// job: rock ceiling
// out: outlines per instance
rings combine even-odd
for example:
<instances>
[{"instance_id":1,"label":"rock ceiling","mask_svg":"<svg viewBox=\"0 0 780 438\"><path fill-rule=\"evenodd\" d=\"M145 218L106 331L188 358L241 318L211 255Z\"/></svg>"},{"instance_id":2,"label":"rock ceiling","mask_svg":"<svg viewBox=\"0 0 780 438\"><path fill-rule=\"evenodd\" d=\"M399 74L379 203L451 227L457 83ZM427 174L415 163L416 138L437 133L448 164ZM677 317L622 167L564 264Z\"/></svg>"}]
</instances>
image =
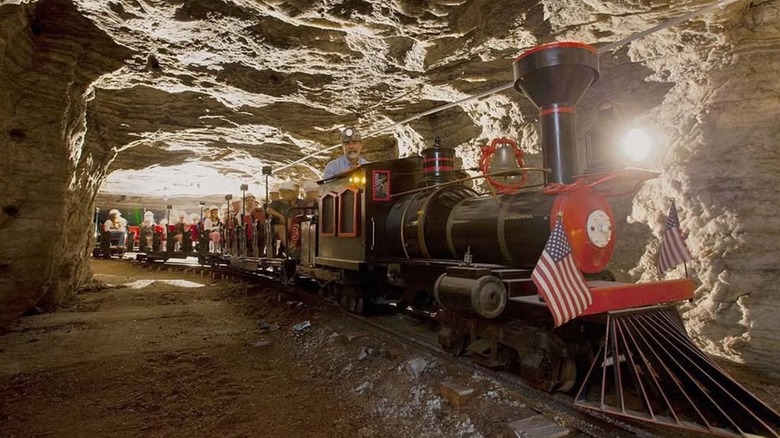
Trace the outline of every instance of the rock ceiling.
<instances>
[{"instance_id":1,"label":"rock ceiling","mask_svg":"<svg viewBox=\"0 0 780 438\"><path fill-rule=\"evenodd\" d=\"M280 168L314 152L337 144L339 128L351 125L373 132L420 112L511 82L511 59L536 44L559 40L577 40L598 44L616 40L701 6L704 2L610 1L445 0L437 1L391 0L303 1L208 0L176 1L129 0L98 1L76 0L77 9L119 44L135 52L122 68L99 79L88 111L91 125L100 126L101 138L120 151L101 190L103 194L192 195L233 192L243 181L260 190L264 185L259 170L265 164L275 168L273 180L315 178L337 149L284 169ZM388 130L366 142L365 154L372 160L415 152L440 135L446 144L461 147L464 158L489 138L500 136L527 138L526 148L535 152L534 109L518 92L511 90ZM628 107L643 111L659 103L669 86L660 81L648 85L644 80L652 71L630 62L624 50L603 58L602 81L582 105L601 97L623 98Z\"/></svg>"},{"instance_id":2,"label":"rock ceiling","mask_svg":"<svg viewBox=\"0 0 780 438\"><path fill-rule=\"evenodd\" d=\"M368 160L415 153L440 136L446 145L455 146L466 167L474 165L477 148L498 135L519 139L531 166L540 164L535 108L517 92L508 90L388 129L398 121L511 82L511 61L526 49L545 42L571 40L603 46L709 4L706 0L438 0L329 0L320 2L260 0L0 0L0 141L0 148L9 152L0 164L4 198L0 223L0 327L37 303L57 304L73 294L90 273L87 261L94 205L140 208L146 200L236 192L242 182L261 194L265 187L259 169L266 164L277 170L271 181L314 178L337 150L291 165L302 158L337 144L339 129L352 124L365 132L382 131L364 142ZM618 101L627 119L652 126L659 134L659 150L652 165L662 173L635 196L617 202L619 242L611 268L629 281L660 279L654 264L669 198L676 198L682 227L695 258L689 269L699 285L694 301L683 311L691 334L709 350L778 372L780 336L776 329L780 216L776 198L780 108L780 0L742 0L601 55L601 77L577 106L580 137L594 123L597 103L606 98Z\"/></svg>"}]
</instances>

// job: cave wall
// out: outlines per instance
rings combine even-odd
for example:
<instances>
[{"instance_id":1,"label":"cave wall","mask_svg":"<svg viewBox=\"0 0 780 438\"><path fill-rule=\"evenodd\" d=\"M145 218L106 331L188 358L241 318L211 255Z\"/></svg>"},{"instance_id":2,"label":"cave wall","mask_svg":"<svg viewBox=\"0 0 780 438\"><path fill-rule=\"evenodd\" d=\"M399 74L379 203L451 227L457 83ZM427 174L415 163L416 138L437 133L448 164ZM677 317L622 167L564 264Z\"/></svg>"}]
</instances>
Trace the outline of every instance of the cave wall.
<instances>
[{"instance_id":1,"label":"cave wall","mask_svg":"<svg viewBox=\"0 0 780 438\"><path fill-rule=\"evenodd\" d=\"M755 1L723 17L722 21L698 27L670 38L651 37L632 46L631 55L637 59L652 60L646 63L658 72L656 78L676 82L661 105L649 117L665 129L667 145L660 158L661 178L646 185L635 200L632 219L649 224L657 236L661 234L670 198L676 201L683 230L694 259L689 268L698 285L694 301L684 306L684 317L691 335L710 352L759 367L771 373L780 374L780 335L775 318L780 311L777 286L780 281L780 254L777 250L780 234L776 194L780 165L780 127L780 81L776 78L780 65L780 3L776 1ZM658 240L653 240L634 271L642 280L658 279L655 266L658 255ZM685 275L680 266L669 278Z\"/></svg>"},{"instance_id":2,"label":"cave wall","mask_svg":"<svg viewBox=\"0 0 780 438\"><path fill-rule=\"evenodd\" d=\"M68 297L89 276L86 259L91 247L90 225L95 196L111 165L115 171L157 168L187 161L219 162L224 176L246 162L240 178L256 174L250 157L280 166L313 149L334 144L342 123L378 127L511 81L511 59L526 47L555 40L578 40L598 44L614 41L701 6L705 0L661 3L642 0L583 2L576 0L437 2L401 2L389 28L385 9L364 1L365 12L328 4L294 8L291 2L257 2L257 11L224 0L169 2L39 0L0 5L0 145L6 157L0 164L3 193L0 217L0 326L37 303L56 304ZM777 181L779 95L778 0L739 3L650 36L602 57L602 77L578 105L580 139L593 122L596 104L607 97L625 102L637 119L658 129L664 146L655 163L662 177L646 184L636 197L620 201L617 211L628 220L617 227L620 243L614 266L623 280L655 281L658 244L670 198L674 198L695 259L690 268L698 284L695 301L685 306L685 318L692 335L712 352L777 371L780 355L773 317L780 305L773 288L777 280L777 231L773 188ZM479 146L499 135L520 140L530 166L541 164L535 108L511 89L416 121L365 142L370 160L414 153L430 145L435 135L457 149L466 168L476 164ZM321 156L282 175L285 179L307 174L331 157ZM682 267L666 278L683 276Z\"/></svg>"},{"instance_id":3,"label":"cave wall","mask_svg":"<svg viewBox=\"0 0 780 438\"><path fill-rule=\"evenodd\" d=\"M0 162L0 186L3 190L0 220L0 327L35 305L52 305L62 302L89 276L88 259L92 244L91 221L95 195L109 163L116 153L112 146L95 140L86 148L87 108L95 82L104 74L120 68L129 51L115 43L79 13L71 2L60 0L45 0L32 4L6 4L0 7L0 146L5 157Z\"/></svg>"}]
</instances>

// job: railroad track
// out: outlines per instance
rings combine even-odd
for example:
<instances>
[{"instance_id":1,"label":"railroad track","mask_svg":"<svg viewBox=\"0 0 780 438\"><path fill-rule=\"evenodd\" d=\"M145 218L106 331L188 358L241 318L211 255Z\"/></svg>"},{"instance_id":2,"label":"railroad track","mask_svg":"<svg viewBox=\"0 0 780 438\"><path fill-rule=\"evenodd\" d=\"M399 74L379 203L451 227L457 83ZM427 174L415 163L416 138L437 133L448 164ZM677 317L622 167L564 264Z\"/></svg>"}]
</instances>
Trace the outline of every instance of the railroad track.
<instances>
[{"instance_id":1,"label":"railroad track","mask_svg":"<svg viewBox=\"0 0 780 438\"><path fill-rule=\"evenodd\" d=\"M399 325L397 320L399 315L408 322L410 328L425 327L429 332L435 329L436 322L432 317L423 315L418 312L402 311L389 315L365 316L353 313L335 303L312 292L312 287L299 286L285 287L269 274L251 273L226 267L207 267L185 263L159 265L141 265L195 273L208 273L212 278L237 279L243 282L268 282L283 289L287 293L308 305L314 305L329 309L381 332L399 342L431 355L444 362L466 369L471 372L494 380L505 388L515 391L526 405L556 424L562 422L565 426L590 436L607 438L628 437L654 438L659 437L689 437L691 433L672 429L654 430L646 428L589 410L585 411L574 406L572 397L559 393L549 393L529 386L518 376L506 372L494 371L472 362L465 357L456 357L442 350L439 345L422 336L415 334L413 330L400 331L387 324L388 318L395 318L394 327Z\"/></svg>"}]
</instances>

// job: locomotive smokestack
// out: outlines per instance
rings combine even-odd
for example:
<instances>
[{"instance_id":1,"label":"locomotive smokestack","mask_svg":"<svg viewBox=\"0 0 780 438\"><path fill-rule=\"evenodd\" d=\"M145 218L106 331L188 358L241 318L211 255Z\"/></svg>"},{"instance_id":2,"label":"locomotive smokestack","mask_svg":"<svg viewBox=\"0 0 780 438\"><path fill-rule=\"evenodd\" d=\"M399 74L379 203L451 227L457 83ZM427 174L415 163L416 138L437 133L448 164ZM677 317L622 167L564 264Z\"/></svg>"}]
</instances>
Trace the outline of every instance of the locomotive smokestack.
<instances>
[{"instance_id":1,"label":"locomotive smokestack","mask_svg":"<svg viewBox=\"0 0 780 438\"><path fill-rule=\"evenodd\" d=\"M420 153L423 159L423 177L422 186L431 186L451 181L456 178L456 171L454 163L455 150L452 148L442 147L440 137L435 137L434 143L433 147L425 149Z\"/></svg>"},{"instance_id":2,"label":"locomotive smokestack","mask_svg":"<svg viewBox=\"0 0 780 438\"><path fill-rule=\"evenodd\" d=\"M517 57L514 62L515 88L527 96L540 111L540 116L543 158L544 167L551 169L551 173L545 177L545 183L570 183L576 173L577 161L575 107L589 86L597 81L599 74L599 62L596 49L587 44L574 42L559 42L544 45L531 49Z\"/></svg>"}]
</instances>

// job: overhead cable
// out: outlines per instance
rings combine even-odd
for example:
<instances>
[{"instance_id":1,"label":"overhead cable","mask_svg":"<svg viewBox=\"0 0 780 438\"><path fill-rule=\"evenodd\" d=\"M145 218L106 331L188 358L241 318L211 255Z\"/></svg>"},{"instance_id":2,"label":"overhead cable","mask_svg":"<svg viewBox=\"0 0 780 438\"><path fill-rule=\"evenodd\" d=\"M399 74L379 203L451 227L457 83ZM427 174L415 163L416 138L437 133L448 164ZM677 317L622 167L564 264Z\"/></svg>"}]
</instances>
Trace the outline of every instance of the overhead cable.
<instances>
[{"instance_id":1,"label":"overhead cable","mask_svg":"<svg viewBox=\"0 0 780 438\"><path fill-rule=\"evenodd\" d=\"M645 30L631 35L621 40L599 47L597 51L599 55L624 46L629 43L657 32L679 24L707 12L720 7L724 7L741 0L719 0L682 16L671 19ZM362 137L368 138L426 116L434 114L465 103L476 100L513 88L515 82L512 82L496 87L479 94L475 95L428 110L381 128L370 131ZM317 151L290 163L284 165L273 170L274 173L305 161L318 155L332 150L341 147L341 143Z\"/></svg>"}]
</instances>

